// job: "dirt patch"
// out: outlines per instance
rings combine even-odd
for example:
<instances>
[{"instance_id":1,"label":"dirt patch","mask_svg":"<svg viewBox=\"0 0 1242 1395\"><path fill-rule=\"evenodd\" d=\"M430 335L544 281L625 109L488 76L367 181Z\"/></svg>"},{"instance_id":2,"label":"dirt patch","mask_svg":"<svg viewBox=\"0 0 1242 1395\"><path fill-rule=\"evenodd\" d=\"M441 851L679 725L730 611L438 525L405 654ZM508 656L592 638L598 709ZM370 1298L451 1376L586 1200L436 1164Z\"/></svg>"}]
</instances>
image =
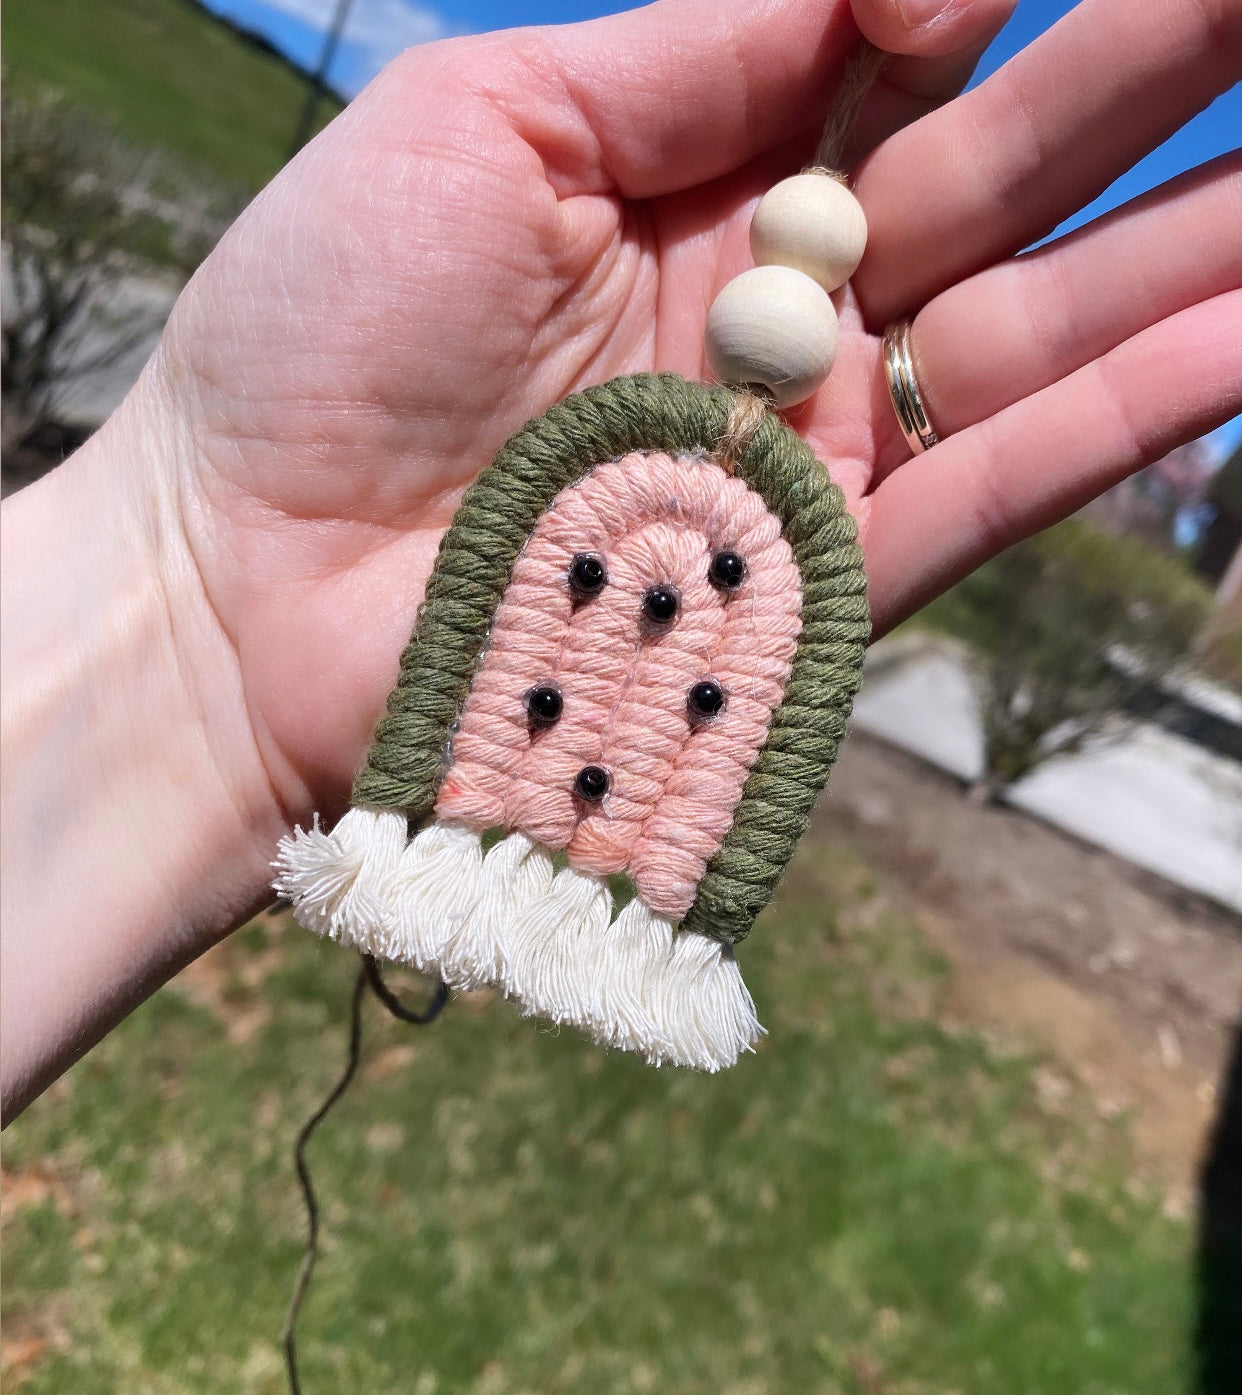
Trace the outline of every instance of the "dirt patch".
<instances>
[{"instance_id":1,"label":"dirt patch","mask_svg":"<svg viewBox=\"0 0 1242 1395\"><path fill-rule=\"evenodd\" d=\"M18 1390L35 1377L40 1366L50 1354L67 1352L71 1346L69 1315L72 1300L67 1292L43 1302L37 1310L7 1313L0 1341L0 1377L5 1391ZM0 1169L0 1230L7 1247L12 1222L23 1210L52 1205L60 1216L71 1218L88 1213L92 1188L89 1180L48 1163L37 1163L22 1169ZM86 1256L89 1269L94 1236L87 1228L79 1228L73 1235L73 1245Z\"/></svg>"},{"instance_id":2,"label":"dirt patch","mask_svg":"<svg viewBox=\"0 0 1242 1395\"><path fill-rule=\"evenodd\" d=\"M0 1226L14 1215L29 1206L39 1206L50 1200L62 1215L72 1214L75 1208L69 1189L58 1172L47 1166L37 1165L18 1171L0 1170Z\"/></svg>"},{"instance_id":3,"label":"dirt patch","mask_svg":"<svg viewBox=\"0 0 1242 1395\"><path fill-rule=\"evenodd\" d=\"M857 732L842 756L815 826L821 835L853 845L909 909L954 967L949 1011L1017 1041L1046 1047L1068 1063L1091 1089L1104 1113L1130 1112L1140 1153L1162 1177L1189 1195L1242 1006L1242 928L1238 920L1099 849L1092 849L1021 812L971 803L958 782Z\"/></svg>"}]
</instances>

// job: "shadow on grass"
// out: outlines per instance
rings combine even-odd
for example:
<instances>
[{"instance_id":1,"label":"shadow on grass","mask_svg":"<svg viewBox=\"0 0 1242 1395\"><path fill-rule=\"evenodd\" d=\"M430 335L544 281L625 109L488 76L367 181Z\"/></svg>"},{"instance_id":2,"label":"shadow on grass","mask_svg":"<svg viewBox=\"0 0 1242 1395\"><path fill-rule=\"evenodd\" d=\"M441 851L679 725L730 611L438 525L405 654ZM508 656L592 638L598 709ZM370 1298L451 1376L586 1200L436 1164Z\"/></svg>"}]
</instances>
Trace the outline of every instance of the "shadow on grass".
<instances>
[{"instance_id":1,"label":"shadow on grass","mask_svg":"<svg viewBox=\"0 0 1242 1395\"><path fill-rule=\"evenodd\" d=\"M1219 1098L1219 1110L1201 1176L1200 1216L1196 1272L1197 1292L1196 1347L1197 1395L1236 1395L1242 1388L1242 1028L1237 1035Z\"/></svg>"}]
</instances>

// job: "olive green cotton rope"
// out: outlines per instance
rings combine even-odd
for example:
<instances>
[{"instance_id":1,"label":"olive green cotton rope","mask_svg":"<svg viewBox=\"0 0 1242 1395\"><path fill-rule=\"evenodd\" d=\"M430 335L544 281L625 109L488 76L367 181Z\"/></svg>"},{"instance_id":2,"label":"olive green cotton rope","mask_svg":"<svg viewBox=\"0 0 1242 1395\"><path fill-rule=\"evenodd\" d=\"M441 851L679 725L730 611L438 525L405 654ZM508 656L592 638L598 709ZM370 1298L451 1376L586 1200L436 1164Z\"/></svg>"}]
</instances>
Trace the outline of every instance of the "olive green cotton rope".
<instances>
[{"instance_id":1,"label":"olive green cotton rope","mask_svg":"<svg viewBox=\"0 0 1242 1395\"><path fill-rule=\"evenodd\" d=\"M418 822L430 815L452 733L516 560L540 516L558 494L597 465L639 450L711 455L725 430L735 399L730 391L663 374L619 378L569 397L514 435L466 494L441 547L411 641L401 659L400 675L352 793L356 805L401 810ZM870 628L861 550L842 494L808 446L777 417L768 412L735 464L735 473L758 493L778 519L802 575L802 627L787 689L745 785L732 828L708 867L682 928L734 943L742 938L770 897L804 830L843 738Z\"/></svg>"}]
</instances>

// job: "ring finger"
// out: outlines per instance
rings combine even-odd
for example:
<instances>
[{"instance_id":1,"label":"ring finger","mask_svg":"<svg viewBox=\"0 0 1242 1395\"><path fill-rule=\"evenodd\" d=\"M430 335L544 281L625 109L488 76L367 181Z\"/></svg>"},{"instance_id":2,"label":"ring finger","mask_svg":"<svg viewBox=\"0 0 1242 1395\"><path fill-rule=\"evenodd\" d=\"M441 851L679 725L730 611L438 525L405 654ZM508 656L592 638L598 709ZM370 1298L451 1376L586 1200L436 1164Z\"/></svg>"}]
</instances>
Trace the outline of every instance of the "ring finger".
<instances>
[{"instance_id":1,"label":"ring finger","mask_svg":"<svg viewBox=\"0 0 1242 1395\"><path fill-rule=\"evenodd\" d=\"M1234 152L1187 174L1055 242L980 272L934 297L914 318L910 338L918 386L933 427L942 438L955 433L1058 381L1152 325L1184 309L1242 285L1242 152ZM893 421L891 431L877 442L875 483L910 456L909 449Z\"/></svg>"}]
</instances>

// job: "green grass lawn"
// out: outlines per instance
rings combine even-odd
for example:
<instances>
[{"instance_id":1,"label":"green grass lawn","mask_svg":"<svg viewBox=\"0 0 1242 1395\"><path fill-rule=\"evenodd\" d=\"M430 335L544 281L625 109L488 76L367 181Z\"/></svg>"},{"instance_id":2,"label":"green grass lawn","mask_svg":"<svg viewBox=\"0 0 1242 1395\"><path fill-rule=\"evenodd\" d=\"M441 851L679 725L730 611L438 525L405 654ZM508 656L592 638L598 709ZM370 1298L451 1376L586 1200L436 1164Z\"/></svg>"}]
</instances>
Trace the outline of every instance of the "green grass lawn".
<instances>
[{"instance_id":1,"label":"green grass lawn","mask_svg":"<svg viewBox=\"0 0 1242 1395\"><path fill-rule=\"evenodd\" d=\"M288 65L248 44L187 0L6 0L0 21L6 80L52 88L103 117L137 145L164 150L222 178L256 190L270 179L287 157L306 87ZM336 104L324 101L323 120L335 114Z\"/></svg>"},{"instance_id":2,"label":"green grass lawn","mask_svg":"<svg viewBox=\"0 0 1242 1395\"><path fill-rule=\"evenodd\" d=\"M887 908L860 863L821 847L804 848L788 886L740 956L771 1036L759 1053L718 1078L650 1068L520 1018L512 1007L484 996L457 1001L427 1030L399 1025L368 1003L365 1070L311 1147L324 1210L325 1248L302 1322L306 1395L334 1392L735 1395L1146 1395L1186 1388L1191 1311L1191 1232L1132 1181L1124 1125L1102 1122L1076 1085L1051 1103L1036 1088L1037 1061L1000 1053L978 1036L937 1023L946 970L907 921ZM216 953L215 968L160 992L8 1131L3 1161L16 1197L5 1229L5 1342L30 1344L23 1391L278 1392L284 1389L277 1335L303 1240L303 1219L288 1157L295 1131L340 1069L355 959L279 921L259 920Z\"/></svg>"}]
</instances>

